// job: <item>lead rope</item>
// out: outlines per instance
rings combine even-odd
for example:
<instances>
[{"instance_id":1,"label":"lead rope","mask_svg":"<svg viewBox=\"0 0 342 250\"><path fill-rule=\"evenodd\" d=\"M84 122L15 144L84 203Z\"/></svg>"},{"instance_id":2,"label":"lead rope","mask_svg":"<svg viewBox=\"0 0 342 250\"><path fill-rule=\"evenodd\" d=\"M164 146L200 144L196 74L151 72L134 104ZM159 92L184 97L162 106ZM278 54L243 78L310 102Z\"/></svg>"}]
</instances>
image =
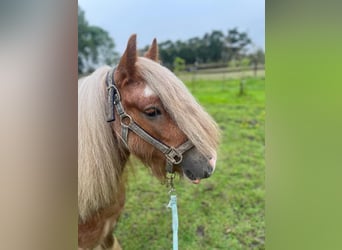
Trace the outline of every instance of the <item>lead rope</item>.
<instances>
[{"instance_id":1,"label":"lead rope","mask_svg":"<svg viewBox=\"0 0 342 250\"><path fill-rule=\"evenodd\" d=\"M167 207L170 208L171 208L172 214L172 222L173 240L173 250L178 250L178 220L177 201L177 197L175 191L174 184L173 182L175 177L175 173L168 173L167 175L168 185L170 188L169 195L170 193L170 199L169 203Z\"/></svg>"}]
</instances>

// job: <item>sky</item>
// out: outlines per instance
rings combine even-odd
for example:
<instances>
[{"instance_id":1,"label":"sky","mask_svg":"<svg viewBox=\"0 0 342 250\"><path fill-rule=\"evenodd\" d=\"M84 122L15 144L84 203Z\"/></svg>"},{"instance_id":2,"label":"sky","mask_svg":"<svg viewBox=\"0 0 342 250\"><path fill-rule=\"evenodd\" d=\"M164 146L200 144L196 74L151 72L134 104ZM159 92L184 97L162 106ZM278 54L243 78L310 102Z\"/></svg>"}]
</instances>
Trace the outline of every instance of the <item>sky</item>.
<instances>
[{"instance_id":1,"label":"sky","mask_svg":"<svg viewBox=\"0 0 342 250\"><path fill-rule=\"evenodd\" d=\"M203 37L204 34L213 30L220 30L226 35L228 30L237 27L240 32L247 32L249 36L254 43L254 48L261 48L265 51L265 7L264 0L158 0L83 0L78 0L79 5L85 12L86 18L90 25L98 26L109 32L115 43L115 50L121 54L124 52L128 39L131 34L136 33L138 42L137 47L142 48L150 44L155 37L160 42L168 40L174 41L179 40L184 41L193 37Z\"/></svg>"}]
</instances>

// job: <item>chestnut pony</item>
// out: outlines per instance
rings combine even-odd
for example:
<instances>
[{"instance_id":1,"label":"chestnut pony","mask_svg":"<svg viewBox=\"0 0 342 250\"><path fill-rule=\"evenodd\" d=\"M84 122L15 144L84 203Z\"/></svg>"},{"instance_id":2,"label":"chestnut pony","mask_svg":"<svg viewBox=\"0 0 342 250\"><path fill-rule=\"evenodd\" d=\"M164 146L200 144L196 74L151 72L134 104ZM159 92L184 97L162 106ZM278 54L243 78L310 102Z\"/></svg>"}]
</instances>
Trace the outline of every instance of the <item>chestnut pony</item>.
<instances>
[{"instance_id":1,"label":"chestnut pony","mask_svg":"<svg viewBox=\"0 0 342 250\"><path fill-rule=\"evenodd\" d=\"M128 42L127 47L116 68L112 69L106 66L100 68L90 75L79 80L78 87L78 207L79 211L78 242L79 249L122 249L113 235L113 229L125 204L125 166L130 155L134 155L150 168L153 175L162 180L166 179L167 172L177 172L194 183L199 183L200 179L209 177L215 169L216 153L219 136L218 126L196 101L181 81L170 71L158 63L158 49L156 38L143 57L138 57L136 46L136 35L132 35Z\"/></svg>"}]
</instances>

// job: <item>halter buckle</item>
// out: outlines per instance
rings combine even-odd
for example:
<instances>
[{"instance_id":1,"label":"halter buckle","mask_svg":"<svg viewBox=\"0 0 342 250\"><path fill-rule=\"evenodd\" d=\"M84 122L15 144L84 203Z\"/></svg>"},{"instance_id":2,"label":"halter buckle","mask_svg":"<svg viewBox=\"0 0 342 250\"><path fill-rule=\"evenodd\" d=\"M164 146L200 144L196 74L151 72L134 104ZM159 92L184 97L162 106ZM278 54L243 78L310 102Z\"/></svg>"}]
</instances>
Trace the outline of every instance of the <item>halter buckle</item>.
<instances>
[{"instance_id":1,"label":"halter buckle","mask_svg":"<svg viewBox=\"0 0 342 250\"><path fill-rule=\"evenodd\" d=\"M120 94L115 86L114 87L114 93L113 102L115 105L121 101L121 99Z\"/></svg>"},{"instance_id":2,"label":"halter buckle","mask_svg":"<svg viewBox=\"0 0 342 250\"><path fill-rule=\"evenodd\" d=\"M170 147L168 151L165 154L166 157L168 161L169 161L173 164L177 164L181 163L181 162L183 158L182 154L177 151L174 147Z\"/></svg>"}]
</instances>

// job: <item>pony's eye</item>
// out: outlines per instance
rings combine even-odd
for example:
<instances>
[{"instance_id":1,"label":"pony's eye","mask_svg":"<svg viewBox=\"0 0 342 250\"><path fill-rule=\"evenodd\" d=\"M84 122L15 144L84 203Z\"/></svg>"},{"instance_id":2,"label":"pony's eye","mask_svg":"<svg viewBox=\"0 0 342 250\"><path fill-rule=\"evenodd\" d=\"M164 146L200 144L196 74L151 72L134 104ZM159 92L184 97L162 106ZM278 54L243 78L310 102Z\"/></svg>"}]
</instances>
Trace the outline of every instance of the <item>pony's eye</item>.
<instances>
[{"instance_id":1,"label":"pony's eye","mask_svg":"<svg viewBox=\"0 0 342 250\"><path fill-rule=\"evenodd\" d=\"M149 108L145 110L144 111L145 115L147 115L147 116L152 118L157 116L160 115L161 115L161 111L157 108L155 107L151 107L153 108Z\"/></svg>"}]
</instances>

